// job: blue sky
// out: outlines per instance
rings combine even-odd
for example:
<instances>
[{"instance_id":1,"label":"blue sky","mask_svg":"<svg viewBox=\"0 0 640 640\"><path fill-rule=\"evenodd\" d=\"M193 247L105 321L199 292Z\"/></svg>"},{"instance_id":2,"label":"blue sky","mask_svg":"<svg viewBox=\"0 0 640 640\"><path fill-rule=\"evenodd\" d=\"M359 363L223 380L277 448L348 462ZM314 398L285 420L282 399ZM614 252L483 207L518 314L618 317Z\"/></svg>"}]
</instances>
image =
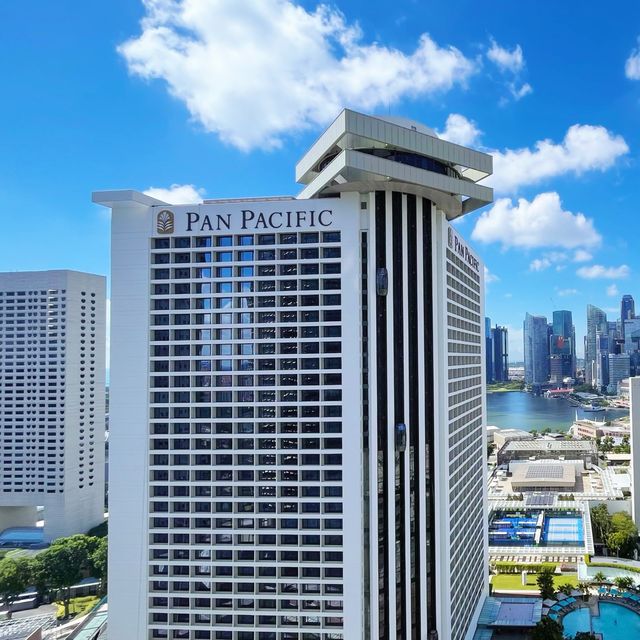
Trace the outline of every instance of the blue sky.
<instances>
[{"instance_id":1,"label":"blue sky","mask_svg":"<svg viewBox=\"0 0 640 640\"><path fill-rule=\"evenodd\" d=\"M490 270L486 311L493 321L510 326L512 358L521 357L521 326L525 311L549 315L558 307L573 310L580 348L587 303L597 304L617 319L621 294L630 293L640 299L637 204L640 199L638 163L640 144L640 4L629 2L466 2L352 0L323 5L285 0L146 0L112 0L108 3L28 0L0 5L0 72L5 90L0 106L0 202L3 210L0 240L0 270L70 268L106 274L109 269L109 219L105 211L89 203L92 190L123 188L173 190L154 192L176 200L298 193L293 165L342 105L381 114L392 113L418 119L450 139L495 153L496 204L459 222L459 231L473 242Z\"/></svg>"}]
</instances>

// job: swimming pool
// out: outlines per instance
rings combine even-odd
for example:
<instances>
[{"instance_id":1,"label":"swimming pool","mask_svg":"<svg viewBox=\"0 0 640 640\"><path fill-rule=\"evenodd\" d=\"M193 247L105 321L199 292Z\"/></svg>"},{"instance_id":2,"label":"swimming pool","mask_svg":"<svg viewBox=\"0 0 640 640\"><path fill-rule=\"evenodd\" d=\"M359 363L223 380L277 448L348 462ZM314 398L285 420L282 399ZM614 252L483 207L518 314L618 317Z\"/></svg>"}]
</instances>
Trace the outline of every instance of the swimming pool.
<instances>
[{"instance_id":1,"label":"swimming pool","mask_svg":"<svg viewBox=\"0 0 640 640\"><path fill-rule=\"evenodd\" d=\"M622 637L631 638L640 638L640 615L622 606L613 603L601 602L599 606L600 615L592 617L588 608L582 608L569 613L564 618L562 622L565 634L572 636L581 631L591 631L602 634L604 640L617 640Z\"/></svg>"},{"instance_id":2,"label":"swimming pool","mask_svg":"<svg viewBox=\"0 0 640 640\"><path fill-rule=\"evenodd\" d=\"M534 546L538 547L555 546L582 546L584 542L584 525L581 513L575 510L559 511L525 510L521 511L495 511L489 525L489 545L494 546Z\"/></svg>"},{"instance_id":3,"label":"swimming pool","mask_svg":"<svg viewBox=\"0 0 640 640\"><path fill-rule=\"evenodd\" d=\"M582 544L584 540L583 529L583 521L581 517L566 516L546 516L544 523L544 530L542 538L545 542L552 544Z\"/></svg>"}]
</instances>

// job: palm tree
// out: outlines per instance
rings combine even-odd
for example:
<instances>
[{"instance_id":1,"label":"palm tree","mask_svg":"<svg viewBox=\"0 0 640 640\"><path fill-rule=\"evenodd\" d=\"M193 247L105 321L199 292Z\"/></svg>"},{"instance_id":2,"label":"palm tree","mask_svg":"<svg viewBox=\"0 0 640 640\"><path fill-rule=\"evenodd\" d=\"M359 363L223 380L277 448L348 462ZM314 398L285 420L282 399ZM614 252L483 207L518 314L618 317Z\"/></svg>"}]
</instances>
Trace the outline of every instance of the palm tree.
<instances>
[{"instance_id":1,"label":"palm tree","mask_svg":"<svg viewBox=\"0 0 640 640\"><path fill-rule=\"evenodd\" d=\"M594 576L593 578L594 582L599 583L603 583L607 582L607 578L605 574L601 571L598 571Z\"/></svg>"},{"instance_id":2,"label":"palm tree","mask_svg":"<svg viewBox=\"0 0 640 640\"><path fill-rule=\"evenodd\" d=\"M620 589L628 589L634 587L634 582L632 578L627 576L619 576L614 579L615 585Z\"/></svg>"},{"instance_id":3,"label":"palm tree","mask_svg":"<svg viewBox=\"0 0 640 640\"><path fill-rule=\"evenodd\" d=\"M585 580L581 581L580 580L578 584L578 588L583 594L583 600L586 600L588 597L590 592L590 588L592 585L591 581Z\"/></svg>"}]
</instances>

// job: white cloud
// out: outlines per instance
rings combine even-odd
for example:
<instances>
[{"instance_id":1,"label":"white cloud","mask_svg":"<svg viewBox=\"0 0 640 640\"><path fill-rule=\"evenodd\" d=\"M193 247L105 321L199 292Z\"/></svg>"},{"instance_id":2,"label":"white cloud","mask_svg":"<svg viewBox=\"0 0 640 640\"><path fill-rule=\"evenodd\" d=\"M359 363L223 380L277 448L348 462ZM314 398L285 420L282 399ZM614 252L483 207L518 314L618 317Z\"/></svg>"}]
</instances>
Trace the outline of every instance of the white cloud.
<instances>
[{"instance_id":1,"label":"white cloud","mask_svg":"<svg viewBox=\"0 0 640 640\"><path fill-rule=\"evenodd\" d=\"M530 271L542 271L546 269L551 266L551 261L545 257L540 259L535 259L530 263L529 268Z\"/></svg>"},{"instance_id":2,"label":"white cloud","mask_svg":"<svg viewBox=\"0 0 640 640\"><path fill-rule=\"evenodd\" d=\"M566 174L580 175L584 172L598 170L603 171L611 167L617 159L628 152L629 148L622 136L613 134L604 127L598 126L575 124L569 128L562 142L557 144L548 139L536 142L533 149L528 148L500 151L490 151L494 159L494 175L487 181L497 192L512 193L524 186L536 184L544 180Z\"/></svg>"},{"instance_id":3,"label":"white cloud","mask_svg":"<svg viewBox=\"0 0 640 640\"><path fill-rule=\"evenodd\" d=\"M509 85L509 87L512 97L517 101L533 92L533 88L529 83L525 83L518 87L515 82Z\"/></svg>"},{"instance_id":4,"label":"white cloud","mask_svg":"<svg viewBox=\"0 0 640 640\"><path fill-rule=\"evenodd\" d=\"M518 73L524 68L524 59L521 45L517 45L511 52L507 48L501 47L493 38L491 41L491 47L487 52L487 58L497 66L502 71L508 71L512 73Z\"/></svg>"},{"instance_id":5,"label":"white cloud","mask_svg":"<svg viewBox=\"0 0 640 640\"><path fill-rule=\"evenodd\" d=\"M573 261L576 262L585 262L590 261L593 257L591 253L583 249L579 249L574 252Z\"/></svg>"},{"instance_id":6,"label":"white cloud","mask_svg":"<svg viewBox=\"0 0 640 640\"><path fill-rule=\"evenodd\" d=\"M576 295L579 293L577 289L571 288L568 288L564 289L557 289L557 292L558 296L563 297L571 296Z\"/></svg>"},{"instance_id":7,"label":"white cloud","mask_svg":"<svg viewBox=\"0 0 640 640\"><path fill-rule=\"evenodd\" d=\"M521 45L516 45L512 51L501 46L492 38L491 41L491 46L487 51L486 56L499 70L503 74L507 74L511 78L504 83L512 99L518 101L533 91L532 86L526 82L522 82L520 76L525 66L525 62ZM499 104L503 106L509 102L509 98L502 97Z\"/></svg>"},{"instance_id":8,"label":"white cloud","mask_svg":"<svg viewBox=\"0 0 640 640\"><path fill-rule=\"evenodd\" d=\"M557 272L565 268L563 264L558 264L566 261L568 257L566 253L562 252L547 252L540 258L535 259L530 263L529 268L530 271L542 271L555 264Z\"/></svg>"},{"instance_id":9,"label":"white cloud","mask_svg":"<svg viewBox=\"0 0 640 640\"><path fill-rule=\"evenodd\" d=\"M226 2L222 0L143 0L146 13L141 22L142 34L123 43L118 49L127 62L130 72L143 78L164 80L170 93L185 104L193 118L208 131L218 134L223 141L244 150L278 147L285 135L329 122L345 106L370 111L381 105L386 106L404 97L430 95L464 84L480 64L467 58L455 47L438 45L428 34L421 35L413 52L408 53L376 43L367 44L357 24L349 24L341 11L321 4L312 12L292 0L246 0L242 2Z\"/></svg>"},{"instance_id":10,"label":"white cloud","mask_svg":"<svg viewBox=\"0 0 640 640\"><path fill-rule=\"evenodd\" d=\"M445 124L445 130L437 132L439 137L448 141L465 146L473 146L478 144L479 138L482 133L475 123L462 115L453 113L449 115Z\"/></svg>"},{"instance_id":11,"label":"white cloud","mask_svg":"<svg viewBox=\"0 0 640 640\"><path fill-rule=\"evenodd\" d=\"M606 288L606 292L608 296L612 297L616 297L620 295L619 289L618 288L616 284L615 283L610 285Z\"/></svg>"},{"instance_id":12,"label":"white cloud","mask_svg":"<svg viewBox=\"0 0 640 640\"><path fill-rule=\"evenodd\" d=\"M484 270L484 277L485 285L487 285L491 283L499 281L500 279L497 275L493 274L485 265Z\"/></svg>"},{"instance_id":13,"label":"white cloud","mask_svg":"<svg viewBox=\"0 0 640 640\"><path fill-rule=\"evenodd\" d=\"M633 50L630 55L627 59L625 63L625 74L628 79L635 80L640 80L640 46ZM640 44L640 38L639 41Z\"/></svg>"},{"instance_id":14,"label":"white cloud","mask_svg":"<svg viewBox=\"0 0 640 640\"><path fill-rule=\"evenodd\" d=\"M538 194L531 202L521 197L515 205L509 197L497 200L491 209L482 213L477 221L472 233L472 239L485 243L500 242L504 248L515 247L523 248L550 247L559 247L571 249L583 246L595 246L601 241L601 237L595 229L592 221L583 214L563 210L559 195L554 192Z\"/></svg>"},{"instance_id":15,"label":"white cloud","mask_svg":"<svg viewBox=\"0 0 640 640\"><path fill-rule=\"evenodd\" d=\"M592 265L579 268L576 272L579 277L587 279L615 279L628 277L630 273L630 268L626 265L622 265L618 267L605 267L601 265Z\"/></svg>"},{"instance_id":16,"label":"white cloud","mask_svg":"<svg viewBox=\"0 0 640 640\"><path fill-rule=\"evenodd\" d=\"M145 194L170 204L178 205L183 204L193 204L202 202L202 197L204 193L204 189L199 189L192 185L182 185L174 184L169 188L161 188L151 187L144 191Z\"/></svg>"}]
</instances>

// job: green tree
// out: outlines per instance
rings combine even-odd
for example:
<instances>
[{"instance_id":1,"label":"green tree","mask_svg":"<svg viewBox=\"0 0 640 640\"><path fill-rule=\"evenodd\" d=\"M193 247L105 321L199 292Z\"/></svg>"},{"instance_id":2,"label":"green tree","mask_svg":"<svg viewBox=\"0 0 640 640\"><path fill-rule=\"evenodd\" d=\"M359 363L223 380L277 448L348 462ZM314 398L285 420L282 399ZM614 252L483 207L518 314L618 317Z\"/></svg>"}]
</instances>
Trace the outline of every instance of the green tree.
<instances>
[{"instance_id":1,"label":"green tree","mask_svg":"<svg viewBox=\"0 0 640 640\"><path fill-rule=\"evenodd\" d=\"M590 581L579 581L578 585L578 589L583 593L583 599L587 600L586 599L588 596L590 591L591 583Z\"/></svg>"},{"instance_id":2,"label":"green tree","mask_svg":"<svg viewBox=\"0 0 640 640\"><path fill-rule=\"evenodd\" d=\"M90 560L93 576L100 579L101 583L101 593L106 593L107 571L107 567L108 563L107 552L108 547L107 538L101 538L94 551L90 555Z\"/></svg>"},{"instance_id":3,"label":"green tree","mask_svg":"<svg viewBox=\"0 0 640 640\"><path fill-rule=\"evenodd\" d=\"M614 583L618 588L623 589L628 589L634 587L634 581L631 577L627 576L621 576L614 578Z\"/></svg>"},{"instance_id":4,"label":"green tree","mask_svg":"<svg viewBox=\"0 0 640 640\"><path fill-rule=\"evenodd\" d=\"M591 520L599 540L605 543L607 537L611 530L611 517L608 512L606 504L602 504L591 508Z\"/></svg>"},{"instance_id":5,"label":"green tree","mask_svg":"<svg viewBox=\"0 0 640 640\"><path fill-rule=\"evenodd\" d=\"M27 559L21 558L15 559L9 558L0 559L0 595L7 606L7 616L10 620L12 613L12 605L20 594L24 592L31 582L31 575L30 564Z\"/></svg>"},{"instance_id":6,"label":"green tree","mask_svg":"<svg viewBox=\"0 0 640 640\"><path fill-rule=\"evenodd\" d=\"M574 590L574 586L570 583L566 583L564 584L559 586L558 590L568 596L570 596L573 590Z\"/></svg>"},{"instance_id":7,"label":"green tree","mask_svg":"<svg viewBox=\"0 0 640 640\"><path fill-rule=\"evenodd\" d=\"M611 527L610 532L606 538L606 543L610 550L624 557L633 557L633 553L636 546L638 535L638 531L630 515L624 511L611 515Z\"/></svg>"},{"instance_id":8,"label":"green tree","mask_svg":"<svg viewBox=\"0 0 640 640\"><path fill-rule=\"evenodd\" d=\"M543 568L537 577L536 582L540 592L542 599L552 598L555 592L554 583L554 572L549 568Z\"/></svg>"},{"instance_id":9,"label":"green tree","mask_svg":"<svg viewBox=\"0 0 640 640\"><path fill-rule=\"evenodd\" d=\"M37 556L39 580L46 585L48 589L57 591L61 594L65 609L65 617L69 616L69 603L71 596L70 588L82 579L90 567L90 559L93 552L97 549L99 539L79 534L66 538L61 538L54 541L50 547Z\"/></svg>"},{"instance_id":10,"label":"green tree","mask_svg":"<svg viewBox=\"0 0 640 640\"><path fill-rule=\"evenodd\" d=\"M531 637L532 640L563 640L563 629L561 624L549 617L546 617L541 619L533 630Z\"/></svg>"},{"instance_id":11,"label":"green tree","mask_svg":"<svg viewBox=\"0 0 640 640\"><path fill-rule=\"evenodd\" d=\"M606 453L612 451L614 446L614 440L612 436L607 436L602 439L599 449L602 452Z\"/></svg>"}]
</instances>

